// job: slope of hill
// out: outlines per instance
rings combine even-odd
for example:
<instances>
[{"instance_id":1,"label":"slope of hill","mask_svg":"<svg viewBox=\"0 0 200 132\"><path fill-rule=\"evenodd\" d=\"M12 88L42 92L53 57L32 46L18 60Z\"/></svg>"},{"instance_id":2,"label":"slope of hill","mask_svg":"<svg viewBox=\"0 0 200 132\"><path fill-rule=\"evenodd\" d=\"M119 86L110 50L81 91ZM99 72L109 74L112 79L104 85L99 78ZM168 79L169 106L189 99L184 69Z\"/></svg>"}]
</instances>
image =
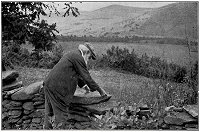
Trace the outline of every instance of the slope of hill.
<instances>
[{"instance_id":1,"label":"slope of hill","mask_svg":"<svg viewBox=\"0 0 200 132\"><path fill-rule=\"evenodd\" d=\"M51 23L56 22L61 35L74 35L81 36L85 35L102 36L130 36L135 35L142 36L165 37L174 37L185 38L185 31L188 36L194 38L198 38L197 32L198 24L197 26L198 20L197 14L198 12L198 2L180 2L178 3L171 4L158 8L142 8L132 7L117 5L113 5L101 8L100 9L88 12L79 12L82 14L76 18L71 16L63 18L64 17L59 17L55 16L52 18L42 17Z\"/></svg>"},{"instance_id":2,"label":"slope of hill","mask_svg":"<svg viewBox=\"0 0 200 132\"><path fill-rule=\"evenodd\" d=\"M192 2L188 2L186 3L179 3L173 4L159 8L154 12L153 12L151 17L142 25L140 29L137 33L144 35L157 35L171 37L175 36L178 37L185 37L185 27L186 29L186 34L193 38L197 38L197 31L194 30L197 29L197 24L198 20L197 19L198 7L197 3ZM195 36L192 35L194 34Z\"/></svg>"}]
</instances>

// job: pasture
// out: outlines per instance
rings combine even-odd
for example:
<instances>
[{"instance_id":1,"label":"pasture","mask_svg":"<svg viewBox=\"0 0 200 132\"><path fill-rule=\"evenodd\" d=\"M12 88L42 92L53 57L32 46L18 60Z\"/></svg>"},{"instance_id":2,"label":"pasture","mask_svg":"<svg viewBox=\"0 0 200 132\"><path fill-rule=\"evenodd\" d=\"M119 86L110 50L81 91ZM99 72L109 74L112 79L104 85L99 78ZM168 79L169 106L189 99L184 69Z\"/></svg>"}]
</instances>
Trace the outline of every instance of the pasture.
<instances>
[{"instance_id":1,"label":"pasture","mask_svg":"<svg viewBox=\"0 0 200 132\"><path fill-rule=\"evenodd\" d=\"M186 84L181 84L169 82L164 86L161 84L159 80L152 79L132 74L123 73L108 69L103 69L105 70L90 70L90 73L93 79L96 81L99 86L106 90L106 92L107 92L113 96L112 98L120 102L124 105L126 104L130 105L134 105L134 103L138 103L141 99L145 99L147 102L152 103L156 95L156 91L162 86L170 90L171 91L176 91L168 97L168 99L181 98L182 98L186 90L187 92L191 90L192 89L188 88ZM20 67L16 67L14 68L18 71L20 75L19 80L21 80L25 86L26 86L37 81L39 81L43 80L47 76L51 69L31 68ZM172 103L172 100L168 100L169 102L167 103ZM179 94L176 97L175 94Z\"/></svg>"},{"instance_id":2,"label":"pasture","mask_svg":"<svg viewBox=\"0 0 200 132\"><path fill-rule=\"evenodd\" d=\"M190 66L190 59L193 63L196 61L198 61L198 52L191 52L191 60L189 56L189 51L187 46L183 45L162 44L148 43L123 43L117 42L113 43L109 42L92 42L93 45L95 50L96 54L100 56L103 54L106 54L107 49L111 48L113 46L117 46L120 48L128 48L130 53L134 48L135 53L139 55L140 56L146 53L149 57L155 56L153 57L159 57L164 60L177 64L181 66ZM79 44L83 44L85 42L68 42L58 41L58 43L57 44L62 46L64 50L64 52L66 52L77 49L77 48ZM31 45L23 45L23 47L29 49L30 52L32 49ZM191 51L198 51L198 48L193 46Z\"/></svg>"},{"instance_id":3,"label":"pasture","mask_svg":"<svg viewBox=\"0 0 200 132\"><path fill-rule=\"evenodd\" d=\"M142 55L146 53L148 56L153 57L151 56L159 57L164 60L168 60L166 61L171 62L178 64L182 66L190 66L190 64L189 51L187 47L183 45L179 45L163 44L159 44L141 43L119 43L101 42L92 42L93 45L95 49L95 52L99 55L105 54L107 50L113 46L117 46L121 48L128 48L130 53L134 48L135 53L141 56ZM84 43L82 42L58 42L63 48L66 51L74 50L79 46L77 45ZM198 52L191 52L191 61L194 62L198 60ZM197 47L192 47L192 50L198 50Z\"/></svg>"}]
</instances>

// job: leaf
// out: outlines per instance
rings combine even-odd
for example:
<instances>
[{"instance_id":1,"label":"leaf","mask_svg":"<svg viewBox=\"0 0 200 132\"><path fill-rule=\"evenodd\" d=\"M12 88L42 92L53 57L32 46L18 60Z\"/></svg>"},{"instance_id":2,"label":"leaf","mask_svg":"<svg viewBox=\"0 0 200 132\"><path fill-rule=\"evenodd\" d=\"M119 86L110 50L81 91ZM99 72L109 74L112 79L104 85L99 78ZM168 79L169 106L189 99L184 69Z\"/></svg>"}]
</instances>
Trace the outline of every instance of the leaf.
<instances>
[{"instance_id":1,"label":"leaf","mask_svg":"<svg viewBox=\"0 0 200 132\"><path fill-rule=\"evenodd\" d=\"M118 126L114 124L109 125L112 127L110 128L111 130L116 128Z\"/></svg>"}]
</instances>

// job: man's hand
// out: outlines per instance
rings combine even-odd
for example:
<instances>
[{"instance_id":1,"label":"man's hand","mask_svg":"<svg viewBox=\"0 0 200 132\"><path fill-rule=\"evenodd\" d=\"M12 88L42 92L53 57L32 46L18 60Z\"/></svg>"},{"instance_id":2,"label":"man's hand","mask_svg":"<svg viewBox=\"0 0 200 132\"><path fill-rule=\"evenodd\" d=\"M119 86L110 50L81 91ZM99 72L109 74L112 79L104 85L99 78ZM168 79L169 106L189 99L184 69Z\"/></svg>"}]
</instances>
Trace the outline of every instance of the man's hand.
<instances>
[{"instance_id":1,"label":"man's hand","mask_svg":"<svg viewBox=\"0 0 200 132\"><path fill-rule=\"evenodd\" d=\"M85 94L91 93L90 92L90 90L88 86L86 84L83 88L86 90Z\"/></svg>"}]
</instances>

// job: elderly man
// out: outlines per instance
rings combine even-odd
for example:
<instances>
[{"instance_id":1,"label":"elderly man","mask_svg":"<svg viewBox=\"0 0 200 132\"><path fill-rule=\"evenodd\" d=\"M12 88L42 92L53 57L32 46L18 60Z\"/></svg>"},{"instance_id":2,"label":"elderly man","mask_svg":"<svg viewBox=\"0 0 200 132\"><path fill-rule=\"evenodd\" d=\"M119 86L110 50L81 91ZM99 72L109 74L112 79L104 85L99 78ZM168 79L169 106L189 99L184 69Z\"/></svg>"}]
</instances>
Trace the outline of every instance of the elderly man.
<instances>
[{"instance_id":1,"label":"elderly man","mask_svg":"<svg viewBox=\"0 0 200 132\"><path fill-rule=\"evenodd\" d=\"M52 125L49 121L52 116L55 116L55 122L56 124L60 122L61 121L66 119L68 114L68 107L70 103L71 102L77 86L81 87L85 86L86 83L89 88L90 88L90 91L98 91L102 97L107 95L105 91L97 85L97 83L91 78L90 74L87 69L87 64L89 59L96 59L93 49L89 43L86 43L84 44L79 45L78 50L65 54L60 60L53 68L49 74L44 81L45 101L45 121L44 128L47 129L52 129Z\"/></svg>"}]
</instances>

